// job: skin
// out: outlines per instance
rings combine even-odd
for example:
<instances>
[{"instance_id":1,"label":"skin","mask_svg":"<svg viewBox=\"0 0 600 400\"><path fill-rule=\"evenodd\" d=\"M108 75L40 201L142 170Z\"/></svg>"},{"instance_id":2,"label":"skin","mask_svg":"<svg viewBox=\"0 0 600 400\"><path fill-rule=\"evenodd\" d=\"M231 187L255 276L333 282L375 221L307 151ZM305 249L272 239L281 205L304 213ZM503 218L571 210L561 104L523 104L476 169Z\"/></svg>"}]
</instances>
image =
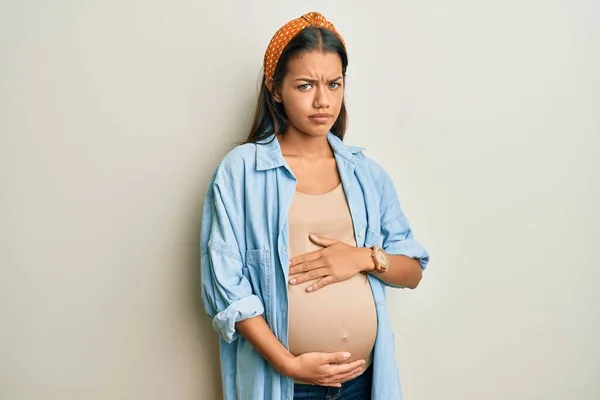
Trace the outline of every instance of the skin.
<instances>
[{"instance_id":1,"label":"skin","mask_svg":"<svg viewBox=\"0 0 600 400\"><path fill-rule=\"evenodd\" d=\"M282 104L290 122L288 130L277 137L284 157L297 179L296 190L304 193L317 194L328 192L338 186L341 182L333 152L327 140L327 134L339 116L344 95L344 82L341 60L337 54L313 50L291 59L281 87L275 89L272 79L266 79L265 84L277 102ZM294 285L311 280L317 280L307 290L313 292L325 286L348 279L359 273L377 274L380 279L397 286L416 288L422 277L422 271L418 260L399 255L389 255L390 263L389 270L384 274L376 273L369 248L358 248L336 240L310 235L310 239L322 249L290 259L290 284ZM345 352L331 353L310 353L294 356L281 344L271 331L263 317L259 316L238 322L235 327L277 371L298 380L319 385L339 387L342 383L359 375L366 361L360 360L349 363L343 362L351 356ZM323 118L315 118L319 115L329 115Z\"/></svg>"}]
</instances>

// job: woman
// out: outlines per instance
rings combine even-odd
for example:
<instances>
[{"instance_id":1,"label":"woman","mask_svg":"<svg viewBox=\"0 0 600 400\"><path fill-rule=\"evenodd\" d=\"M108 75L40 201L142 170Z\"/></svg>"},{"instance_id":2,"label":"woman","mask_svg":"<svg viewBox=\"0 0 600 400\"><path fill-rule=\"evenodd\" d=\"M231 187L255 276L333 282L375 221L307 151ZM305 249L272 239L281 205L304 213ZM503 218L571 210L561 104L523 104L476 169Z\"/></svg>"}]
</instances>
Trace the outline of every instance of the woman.
<instances>
[{"instance_id":1,"label":"woman","mask_svg":"<svg viewBox=\"0 0 600 400\"><path fill-rule=\"evenodd\" d=\"M205 201L202 225L202 291L205 308L221 338L220 352L224 394L226 399L401 399L400 383L394 355L394 339L384 297L384 286L416 288L429 258L427 252L414 238L389 176L359 148L343 144L347 115L344 100L345 77L348 60L343 39L331 23L318 13L309 13L283 26L271 40L264 59L264 74L253 126L246 143L232 150L219 164L210 182Z\"/></svg>"}]
</instances>

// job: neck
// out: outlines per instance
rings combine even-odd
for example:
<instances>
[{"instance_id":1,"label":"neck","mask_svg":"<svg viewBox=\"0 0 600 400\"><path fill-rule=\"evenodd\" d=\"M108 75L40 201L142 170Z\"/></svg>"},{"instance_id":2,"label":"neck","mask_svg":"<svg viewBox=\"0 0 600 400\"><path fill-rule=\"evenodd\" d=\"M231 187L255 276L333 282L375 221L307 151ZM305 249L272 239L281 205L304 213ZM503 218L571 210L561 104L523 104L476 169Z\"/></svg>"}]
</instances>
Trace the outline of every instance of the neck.
<instances>
[{"instance_id":1,"label":"neck","mask_svg":"<svg viewBox=\"0 0 600 400\"><path fill-rule=\"evenodd\" d=\"M284 156L293 156L305 158L312 158L329 157L333 156L333 152L330 146L326 136L311 136L298 131L291 127L285 133L277 136L282 152Z\"/></svg>"}]
</instances>

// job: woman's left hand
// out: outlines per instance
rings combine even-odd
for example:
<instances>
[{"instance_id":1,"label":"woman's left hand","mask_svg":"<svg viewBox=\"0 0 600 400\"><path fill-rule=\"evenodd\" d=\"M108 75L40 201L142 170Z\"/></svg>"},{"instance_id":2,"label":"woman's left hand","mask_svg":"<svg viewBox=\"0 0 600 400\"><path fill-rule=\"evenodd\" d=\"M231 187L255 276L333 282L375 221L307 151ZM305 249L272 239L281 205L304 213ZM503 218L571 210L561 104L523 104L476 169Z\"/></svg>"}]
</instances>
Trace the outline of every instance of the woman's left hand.
<instances>
[{"instance_id":1,"label":"woman's left hand","mask_svg":"<svg viewBox=\"0 0 600 400\"><path fill-rule=\"evenodd\" d=\"M313 292L327 285L346 280L359 273L364 270L370 257L370 249L358 248L336 240L313 235L309 235L312 242L325 248L292 258L290 262L289 276L293 276L290 280L290 284L295 285L320 278L318 281L308 287L306 291Z\"/></svg>"}]
</instances>

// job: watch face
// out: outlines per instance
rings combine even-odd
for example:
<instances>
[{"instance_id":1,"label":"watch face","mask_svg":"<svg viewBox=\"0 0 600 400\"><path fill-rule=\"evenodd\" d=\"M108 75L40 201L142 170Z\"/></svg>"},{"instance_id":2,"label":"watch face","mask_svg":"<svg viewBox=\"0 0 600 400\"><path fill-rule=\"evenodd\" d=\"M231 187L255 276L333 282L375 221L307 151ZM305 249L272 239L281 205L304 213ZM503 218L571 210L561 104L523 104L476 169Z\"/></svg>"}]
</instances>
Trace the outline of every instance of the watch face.
<instances>
[{"instance_id":1,"label":"watch face","mask_svg":"<svg viewBox=\"0 0 600 400\"><path fill-rule=\"evenodd\" d=\"M385 267L389 266L390 260L389 262L389 258L387 255L383 250L379 248L377 252L377 257L380 263L383 267Z\"/></svg>"}]
</instances>

